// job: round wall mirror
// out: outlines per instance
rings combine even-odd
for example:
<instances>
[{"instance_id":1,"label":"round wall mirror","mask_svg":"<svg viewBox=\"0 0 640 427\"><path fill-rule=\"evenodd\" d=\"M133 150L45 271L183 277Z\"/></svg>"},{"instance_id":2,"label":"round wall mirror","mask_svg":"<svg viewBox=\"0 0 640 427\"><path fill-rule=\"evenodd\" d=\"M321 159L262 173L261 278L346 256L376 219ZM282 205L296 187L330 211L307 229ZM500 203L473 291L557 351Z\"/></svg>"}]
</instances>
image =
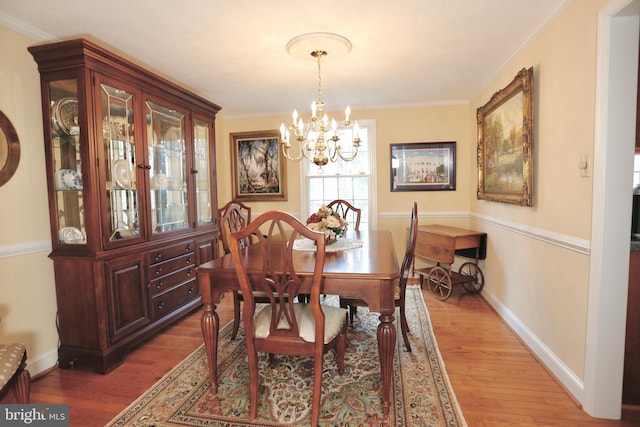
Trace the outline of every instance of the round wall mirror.
<instances>
[{"instance_id":1,"label":"round wall mirror","mask_svg":"<svg viewBox=\"0 0 640 427\"><path fill-rule=\"evenodd\" d=\"M7 117L0 110L0 186L4 185L14 174L18 165L20 157L20 151L19 140L15 129Z\"/></svg>"}]
</instances>

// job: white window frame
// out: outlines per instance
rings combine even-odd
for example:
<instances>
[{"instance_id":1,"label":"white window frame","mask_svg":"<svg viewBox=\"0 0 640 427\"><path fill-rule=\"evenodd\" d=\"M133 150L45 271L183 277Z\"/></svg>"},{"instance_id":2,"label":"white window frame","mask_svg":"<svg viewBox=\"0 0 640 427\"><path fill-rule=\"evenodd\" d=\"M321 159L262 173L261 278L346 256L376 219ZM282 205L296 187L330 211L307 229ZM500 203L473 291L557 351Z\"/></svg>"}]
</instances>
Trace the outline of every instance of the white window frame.
<instances>
[{"instance_id":1,"label":"white window frame","mask_svg":"<svg viewBox=\"0 0 640 427\"><path fill-rule=\"evenodd\" d=\"M369 169L368 208L369 210L367 214L368 222L368 229L373 230L377 230L377 188L376 147L376 121L372 119L367 120L357 120L361 129L367 128L369 161L370 162ZM301 187L301 217L303 220L307 218L311 215L308 208L309 179L308 174L311 167L318 167L307 160L300 161Z\"/></svg>"}]
</instances>

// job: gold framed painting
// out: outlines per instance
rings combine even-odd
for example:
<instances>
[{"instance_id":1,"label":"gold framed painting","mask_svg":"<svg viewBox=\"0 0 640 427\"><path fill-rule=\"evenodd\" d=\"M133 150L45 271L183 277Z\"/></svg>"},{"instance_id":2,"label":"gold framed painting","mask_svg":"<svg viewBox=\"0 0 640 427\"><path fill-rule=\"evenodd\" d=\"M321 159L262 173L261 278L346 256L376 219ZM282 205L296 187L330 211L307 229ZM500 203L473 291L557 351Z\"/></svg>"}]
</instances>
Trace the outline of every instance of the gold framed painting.
<instances>
[{"instance_id":1,"label":"gold framed painting","mask_svg":"<svg viewBox=\"0 0 640 427\"><path fill-rule=\"evenodd\" d=\"M286 165L284 157L280 150L280 132L276 130L235 133L230 133L232 161L233 199L244 201L287 201L286 188Z\"/></svg>"},{"instance_id":2,"label":"gold framed painting","mask_svg":"<svg viewBox=\"0 0 640 427\"><path fill-rule=\"evenodd\" d=\"M534 91L533 68L523 68L505 88L496 92L486 104L477 109L478 140L477 151L478 181L477 198L492 201L529 206L534 206Z\"/></svg>"}]
</instances>

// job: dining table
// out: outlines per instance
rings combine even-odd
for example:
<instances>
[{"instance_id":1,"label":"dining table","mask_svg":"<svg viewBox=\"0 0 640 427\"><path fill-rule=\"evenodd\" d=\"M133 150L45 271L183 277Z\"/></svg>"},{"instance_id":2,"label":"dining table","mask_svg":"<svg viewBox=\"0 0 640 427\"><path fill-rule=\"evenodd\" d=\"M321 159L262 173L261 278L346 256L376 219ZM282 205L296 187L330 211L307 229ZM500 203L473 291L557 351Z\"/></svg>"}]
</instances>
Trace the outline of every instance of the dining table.
<instances>
[{"instance_id":1,"label":"dining table","mask_svg":"<svg viewBox=\"0 0 640 427\"><path fill-rule=\"evenodd\" d=\"M391 395L392 370L396 341L394 286L400 275L400 270L394 247L392 233L384 230L348 230L343 238L357 243L348 249L334 251L329 244L326 251L321 293L327 295L340 295L360 298L367 303L371 312L379 313L379 324L377 330L378 353L381 371L383 416L388 415ZM220 303L223 294L240 289L231 254L223 256L199 265L197 272L203 308L201 319L201 326L208 365L210 384L212 394L217 394L217 355L219 326L219 318L216 312L216 304ZM302 277L310 277L313 273L315 254L314 250L294 250L293 260L297 273ZM254 267L257 272L262 266L262 258L256 248L250 245L242 251L243 263L249 273ZM310 293L310 280L304 280L299 293ZM369 355L359 355L359 357L369 357Z\"/></svg>"}]
</instances>

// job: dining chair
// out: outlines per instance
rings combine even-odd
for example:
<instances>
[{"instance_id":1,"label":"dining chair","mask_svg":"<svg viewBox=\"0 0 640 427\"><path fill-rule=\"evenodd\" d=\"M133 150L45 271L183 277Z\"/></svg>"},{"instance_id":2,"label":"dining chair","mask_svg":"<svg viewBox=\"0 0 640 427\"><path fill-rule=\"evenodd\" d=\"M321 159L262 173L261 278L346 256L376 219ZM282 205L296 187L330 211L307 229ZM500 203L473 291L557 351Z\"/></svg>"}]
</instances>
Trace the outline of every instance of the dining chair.
<instances>
[{"instance_id":1,"label":"dining chair","mask_svg":"<svg viewBox=\"0 0 640 427\"><path fill-rule=\"evenodd\" d=\"M407 351L411 352L411 346L408 337L409 328L406 318L405 300L406 288L414 257L417 237L418 225L418 220L417 203L414 202L411 214L411 218L407 246L401 268L399 280L395 283L394 297L395 299L395 306L399 307L400 315L400 321L402 334ZM353 318L356 307L367 307L366 302L356 297L346 297L340 296L340 306L344 308L348 308L349 320L350 324L353 324Z\"/></svg>"},{"instance_id":2,"label":"dining chair","mask_svg":"<svg viewBox=\"0 0 640 427\"><path fill-rule=\"evenodd\" d=\"M11 390L18 404L28 404L29 400L31 379L30 374L26 367L27 354L25 345L22 343L12 343L8 344L0 344L0 398L3 398Z\"/></svg>"},{"instance_id":3,"label":"dining chair","mask_svg":"<svg viewBox=\"0 0 640 427\"><path fill-rule=\"evenodd\" d=\"M230 233L244 229L251 221L251 208L245 205L241 202L232 200L218 210L220 233L220 239L222 243L223 250L226 255L230 253L229 237ZM232 341L236 338L240 322L240 303L244 300L240 291L233 291L233 310L234 314L233 327L231 337ZM251 236L249 236L241 242L245 246L251 244Z\"/></svg>"},{"instance_id":4,"label":"dining chair","mask_svg":"<svg viewBox=\"0 0 640 427\"><path fill-rule=\"evenodd\" d=\"M230 243L234 266L244 298L242 309L248 355L250 399L250 419L256 420L258 412L258 397L260 381L258 366L258 352L268 353L272 363L274 354L283 354L313 357L313 392L311 412L311 425L316 426L319 422L323 368L323 355L330 349L336 349L338 364L338 373L343 374L346 342L346 309L320 304L320 288L322 283L326 242L324 234L311 230L291 214L280 211L268 211L258 217L245 228L230 234ZM314 269L311 276L301 277L296 271L294 263L294 240L299 237L305 237L314 241L317 247L314 259ZM250 250L258 250L262 255L259 265L245 265L242 255L244 238L255 236ZM285 298L284 295L296 295L305 281L310 281L304 292L310 292L310 303L299 303L293 298ZM256 291L264 292L269 297L269 305L257 307L257 301L253 296Z\"/></svg>"},{"instance_id":5,"label":"dining chair","mask_svg":"<svg viewBox=\"0 0 640 427\"><path fill-rule=\"evenodd\" d=\"M347 201L342 199L336 199L327 204L327 207L331 208L340 215L340 216L348 221L352 219L355 221L354 230L359 230L359 227L361 219L361 209L357 208Z\"/></svg>"}]
</instances>

